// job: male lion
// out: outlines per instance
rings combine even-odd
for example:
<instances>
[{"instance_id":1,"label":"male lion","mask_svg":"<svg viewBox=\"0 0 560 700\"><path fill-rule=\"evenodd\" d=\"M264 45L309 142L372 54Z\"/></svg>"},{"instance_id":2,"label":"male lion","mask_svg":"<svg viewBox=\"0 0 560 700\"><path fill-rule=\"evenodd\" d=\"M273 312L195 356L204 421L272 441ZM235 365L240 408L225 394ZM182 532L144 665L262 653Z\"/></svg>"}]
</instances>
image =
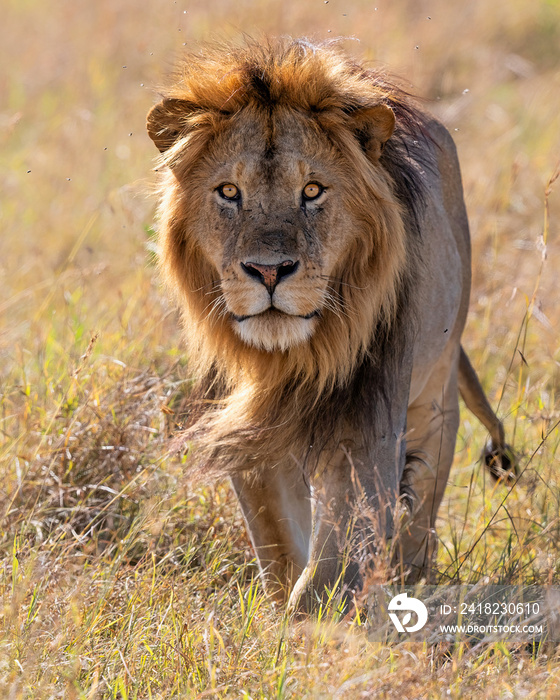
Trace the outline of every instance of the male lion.
<instances>
[{"instance_id":1,"label":"male lion","mask_svg":"<svg viewBox=\"0 0 560 700\"><path fill-rule=\"evenodd\" d=\"M193 445L192 460L201 472L231 475L268 590L279 600L292 593L291 604L304 606L338 582L351 591L361 584L364 564L354 547L343 553L340 545L350 530L362 542L388 540L395 534L397 505L405 501L409 516L401 523L396 556L410 577L427 572L433 547L433 527L451 466L459 420L458 392L491 433L487 462L497 477L507 468L503 428L488 403L460 342L470 298L470 243L459 168L452 138L441 124L421 111L384 77L342 54L334 43L314 45L306 41L280 40L210 49L187 57L161 100L148 114L147 131L162 154L159 165L162 175L159 234L161 269L182 308L192 370L197 379L184 441Z\"/></svg>"}]
</instances>

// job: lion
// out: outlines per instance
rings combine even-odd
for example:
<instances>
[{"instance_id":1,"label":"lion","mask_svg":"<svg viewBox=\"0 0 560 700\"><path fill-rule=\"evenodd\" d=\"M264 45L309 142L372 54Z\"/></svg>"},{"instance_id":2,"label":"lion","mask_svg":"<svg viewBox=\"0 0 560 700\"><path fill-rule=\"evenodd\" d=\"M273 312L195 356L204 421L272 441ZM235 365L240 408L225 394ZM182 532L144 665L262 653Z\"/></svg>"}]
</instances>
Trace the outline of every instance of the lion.
<instances>
[{"instance_id":1,"label":"lion","mask_svg":"<svg viewBox=\"0 0 560 700\"><path fill-rule=\"evenodd\" d=\"M491 433L485 460L496 478L512 473L502 424L491 408L461 343L469 302L471 276L469 231L455 146L446 129L382 74L346 56L337 43L284 39L209 47L186 57L147 118L147 131L160 152L159 250L161 270L182 311L194 384L187 427L180 437L200 475L231 476L267 591L293 608L307 609L336 585L350 595L361 587L368 564L356 549L344 550L343 539L351 531L362 542L387 541L410 580L429 574L435 544L434 526L453 458L459 419L458 393Z\"/></svg>"}]
</instances>

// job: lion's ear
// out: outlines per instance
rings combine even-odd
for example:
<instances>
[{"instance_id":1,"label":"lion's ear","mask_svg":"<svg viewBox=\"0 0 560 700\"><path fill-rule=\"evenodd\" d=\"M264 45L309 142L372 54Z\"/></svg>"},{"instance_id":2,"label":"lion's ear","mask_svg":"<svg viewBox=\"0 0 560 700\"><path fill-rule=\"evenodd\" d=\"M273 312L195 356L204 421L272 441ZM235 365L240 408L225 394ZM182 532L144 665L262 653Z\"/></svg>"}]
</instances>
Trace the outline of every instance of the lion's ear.
<instances>
[{"instance_id":1,"label":"lion's ear","mask_svg":"<svg viewBox=\"0 0 560 700\"><path fill-rule=\"evenodd\" d=\"M168 150L186 131L186 118L193 113L193 106L185 100L170 98L164 98L162 101L152 107L147 116L147 130L150 137L161 152Z\"/></svg>"},{"instance_id":2,"label":"lion's ear","mask_svg":"<svg viewBox=\"0 0 560 700\"><path fill-rule=\"evenodd\" d=\"M370 159L375 161L379 159L384 145L389 139L393 133L395 125L395 116L393 110L387 104L380 104L373 107L365 108L358 110L355 114L357 136L363 149Z\"/></svg>"}]
</instances>

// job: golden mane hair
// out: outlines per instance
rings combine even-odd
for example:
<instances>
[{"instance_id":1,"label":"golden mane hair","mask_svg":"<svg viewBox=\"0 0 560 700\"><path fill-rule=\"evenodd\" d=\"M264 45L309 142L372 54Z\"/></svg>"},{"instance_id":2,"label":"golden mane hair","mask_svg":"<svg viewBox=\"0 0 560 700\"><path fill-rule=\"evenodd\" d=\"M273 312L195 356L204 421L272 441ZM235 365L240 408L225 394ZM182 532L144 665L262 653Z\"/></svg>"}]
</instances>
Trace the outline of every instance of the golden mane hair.
<instances>
[{"instance_id":1,"label":"golden mane hair","mask_svg":"<svg viewBox=\"0 0 560 700\"><path fill-rule=\"evenodd\" d=\"M163 153L158 167L162 174L159 220L160 267L167 285L175 294L182 311L189 351L189 364L196 379L192 393L190 416L180 443L192 444L201 473L225 474L254 467L271 466L291 453L302 458L309 470L316 466L319 454L335 444L341 417L374 438L376 404L390 399L393 378L414 325L414 270L418 265L417 243L423 204L422 171L429 167L423 116L402 91L389 83L381 72L370 70L346 56L334 42L313 44L305 40L285 40L207 47L199 54L186 55L158 107L157 118L148 118L148 131ZM220 313L220 279L193 231L202 198L197 195L198 169L212 143L231 120L241 123L247 113L271 120L283 108L310 115L310 126L328 137L334 157L347 174L346 208L361 230L340 261L331 283L335 304L324 309L310 341L284 351L268 352L245 344L233 331L228 317ZM367 115L388 105L396 120L394 133L381 151Z\"/></svg>"}]
</instances>

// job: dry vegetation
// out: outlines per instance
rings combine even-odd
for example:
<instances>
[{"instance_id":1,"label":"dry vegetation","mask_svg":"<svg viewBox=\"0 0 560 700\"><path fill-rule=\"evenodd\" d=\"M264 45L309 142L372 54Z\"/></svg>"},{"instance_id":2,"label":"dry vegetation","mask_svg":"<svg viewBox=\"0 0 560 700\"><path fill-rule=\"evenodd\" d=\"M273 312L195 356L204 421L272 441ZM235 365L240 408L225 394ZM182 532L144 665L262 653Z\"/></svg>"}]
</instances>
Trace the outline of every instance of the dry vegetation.
<instances>
[{"instance_id":1,"label":"dry vegetation","mask_svg":"<svg viewBox=\"0 0 560 700\"><path fill-rule=\"evenodd\" d=\"M0 698L319 698L560 697L560 658L553 646L533 651L495 643L481 649L380 644L355 622L291 625L264 599L252 553L227 484L193 489L179 460L165 455L176 407L189 376L175 311L165 301L152 264L150 249L153 203L146 198L154 149L143 128L156 85L186 41L261 32L358 37L347 48L391 68L448 126L458 142L472 227L474 287L465 343L521 457L522 479L514 491L492 486L476 461L486 435L465 413L451 482L441 514L439 564L443 580L475 581L485 573L497 581L560 582L559 367L559 183L551 184L560 154L560 5L558 0L447 2L443 0L313 1L220 0L86 1L46 3L33 0L3 2L0 56L1 225L0 296L1 427L0 438Z\"/></svg>"}]
</instances>

